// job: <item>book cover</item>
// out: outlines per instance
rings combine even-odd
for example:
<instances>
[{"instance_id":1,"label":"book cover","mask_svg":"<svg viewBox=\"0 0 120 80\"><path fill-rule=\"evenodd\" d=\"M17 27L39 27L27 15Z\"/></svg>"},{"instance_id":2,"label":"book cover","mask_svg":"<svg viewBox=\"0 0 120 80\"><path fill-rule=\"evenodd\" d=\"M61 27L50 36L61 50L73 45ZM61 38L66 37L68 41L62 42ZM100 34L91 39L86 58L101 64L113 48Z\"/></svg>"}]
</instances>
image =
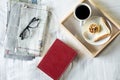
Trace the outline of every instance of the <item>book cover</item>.
<instances>
[{"instance_id":1,"label":"book cover","mask_svg":"<svg viewBox=\"0 0 120 80\"><path fill-rule=\"evenodd\" d=\"M41 62L39 63L38 68L44 72L49 76L55 80L58 80L60 77L64 72L69 65L75 57L77 54L75 50L74 50L63 42L61 40L57 39L55 41L46 54L43 58Z\"/></svg>"}]
</instances>

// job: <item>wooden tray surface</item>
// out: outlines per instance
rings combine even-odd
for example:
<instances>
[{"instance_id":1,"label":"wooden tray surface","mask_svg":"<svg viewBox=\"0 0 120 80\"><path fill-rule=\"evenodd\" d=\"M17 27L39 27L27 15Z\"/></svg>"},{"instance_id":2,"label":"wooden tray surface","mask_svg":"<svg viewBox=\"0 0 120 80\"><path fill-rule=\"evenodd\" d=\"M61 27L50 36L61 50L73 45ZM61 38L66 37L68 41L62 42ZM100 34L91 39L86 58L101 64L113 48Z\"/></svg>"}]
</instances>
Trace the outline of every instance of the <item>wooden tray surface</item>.
<instances>
[{"instance_id":1,"label":"wooden tray surface","mask_svg":"<svg viewBox=\"0 0 120 80\"><path fill-rule=\"evenodd\" d=\"M92 10L93 11L92 16L101 16L108 20L109 20L110 24L111 22L112 29L112 33L111 37L105 44L99 45L98 46L90 44L84 40L81 34L80 27L82 26L79 26L79 22L75 19L73 14L74 10L74 8L70 11L66 17L61 21L62 27L66 27L65 28L68 33L68 34L72 34L72 38L74 35L74 39L76 38L82 45L84 50L87 50L88 52L89 53L94 57L98 55L103 49L117 37L120 33L119 25L115 23L115 21L110 17L109 16L104 10L103 12L101 8L103 8L99 6L101 5L97 6L96 2L95 4L94 1L90 0L89 1L83 0L81 1L88 4L91 6ZM81 3L80 1L79 5Z\"/></svg>"}]
</instances>

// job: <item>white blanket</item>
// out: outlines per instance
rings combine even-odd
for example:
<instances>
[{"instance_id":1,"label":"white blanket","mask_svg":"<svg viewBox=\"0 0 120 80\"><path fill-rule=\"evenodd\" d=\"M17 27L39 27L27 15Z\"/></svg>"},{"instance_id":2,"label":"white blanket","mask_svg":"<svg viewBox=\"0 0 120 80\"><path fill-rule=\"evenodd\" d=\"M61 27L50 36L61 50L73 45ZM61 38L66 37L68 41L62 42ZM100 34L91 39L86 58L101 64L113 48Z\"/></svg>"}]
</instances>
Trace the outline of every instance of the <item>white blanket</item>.
<instances>
[{"instance_id":1,"label":"white blanket","mask_svg":"<svg viewBox=\"0 0 120 80\"><path fill-rule=\"evenodd\" d=\"M60 23L56 23L56 21L51 21L51 26L49 32L48 39L48 43L47 47L51 47L50 46L55 38L56 38L56 36L72 46L78 51L78 55L76 59L74 60L73 65L74 65L71 71L67 72L63 75L63 79L60 80L67 80L120 80L120 35L102 52L99 56L95 58L90 58L92 57L88 56L90 54L82 54L80 48L81 50L81 46L76 42L72 39L70 35L66 35L66 31L62 30L64 29L59 30L57 25L57 27L53 26ZM0 51L1 51L0 56L0 80L42 80L40 77L40 72L38 68L36 67L42 58L43 57L36 57L34 60L28 61L13 59L8 59L4 58L4 48L1 44ZM72 10L70 9L77 4L75 3L79 3L80 0L51 0L51 3L47 2L50 0L42 0L45 1L51 6L52 6L53 10L57 15L58 17L58 21L62 19L66 16L68 12ZM7 18L7 13L6 0L0 0L0 25L3 25L1 26L0 27L0 42L3 42L3 38L5 33L5 29ZM105 4L102 6L108 6L106 7L108 11L113 13L114 16L116 14L120 16L118 12L119 12L120 8L120 0L95 0ZM58 27L61 28L61 26Z\"/></svg>"}]
</instances>

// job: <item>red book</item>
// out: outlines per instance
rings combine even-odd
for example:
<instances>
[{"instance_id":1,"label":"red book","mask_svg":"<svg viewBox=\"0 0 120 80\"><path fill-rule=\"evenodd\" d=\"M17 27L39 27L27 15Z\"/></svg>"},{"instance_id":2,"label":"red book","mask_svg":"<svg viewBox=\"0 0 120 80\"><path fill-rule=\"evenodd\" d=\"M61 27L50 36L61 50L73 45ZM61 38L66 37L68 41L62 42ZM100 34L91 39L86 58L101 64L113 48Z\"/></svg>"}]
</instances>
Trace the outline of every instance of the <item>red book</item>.
<instances>
[{"instance_id":1,"label":"red book","mask_svg":"<svg viewBox=\"0 0 120 80\"><path fill-rule=\"evenodd\" d=\"M38 67L38 68L44 72L48 75L55 80L58 80L63 73L75 57L77 55L76 51L75 51L70 47L58 39L57 38L51 47L48 51L47 53L39 64Z\"/></svg>"}]
</instances>

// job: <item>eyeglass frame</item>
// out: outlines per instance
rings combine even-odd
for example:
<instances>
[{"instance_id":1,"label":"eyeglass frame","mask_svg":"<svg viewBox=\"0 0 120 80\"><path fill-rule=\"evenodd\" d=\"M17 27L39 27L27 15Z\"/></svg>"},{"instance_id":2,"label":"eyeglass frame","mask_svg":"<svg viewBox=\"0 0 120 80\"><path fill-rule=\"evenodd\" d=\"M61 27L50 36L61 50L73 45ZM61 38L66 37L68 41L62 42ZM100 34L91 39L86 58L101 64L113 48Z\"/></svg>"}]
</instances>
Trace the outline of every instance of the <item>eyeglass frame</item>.
<instances>
[{"instance_id":1,"label":"eyeglass frame","mask_svg":"<svg viewBox=\"0 0 120 80\"><path fill-rule=\"evenodd\" d=\"M30 31L29 28L34 28L38 27L39 23L41 22L39 20L41 19L34 17L28 24L26 28L20 33L19 38L20 36L22 41L25 37L24 38L24 34L26 30ZM39 22L38 22L36 27L30 27L30 24L35 21L39 21Z\"/></svg>"}]
</instances>

